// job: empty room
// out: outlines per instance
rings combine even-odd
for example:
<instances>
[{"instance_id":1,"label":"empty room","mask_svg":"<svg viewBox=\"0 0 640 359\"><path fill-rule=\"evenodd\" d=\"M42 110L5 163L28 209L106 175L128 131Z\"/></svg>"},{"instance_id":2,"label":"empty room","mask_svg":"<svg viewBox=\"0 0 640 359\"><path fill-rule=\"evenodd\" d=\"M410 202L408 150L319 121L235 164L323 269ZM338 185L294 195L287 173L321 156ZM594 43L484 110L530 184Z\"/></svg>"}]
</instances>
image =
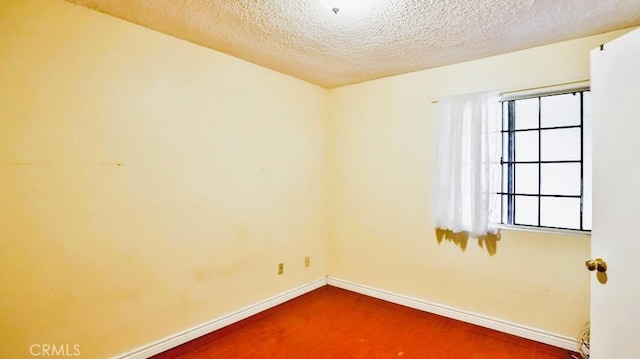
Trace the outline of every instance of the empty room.
<instances>
[{"instance_id":1,"label":"empty room","mask_svg":"<svg viewBox=\"0 0 640 359\"><path fill-rule=\"evenodd\" d=\"M640 99L640 0L399 1L263 0L2 0L0 8L0 358L161 358L640 358L636 338L640 330L640 291L632 264L640 255L640 246L630 230L640 216L640 170L633 159L640 123L635 106Z\"/></svg>"}]
</instances>

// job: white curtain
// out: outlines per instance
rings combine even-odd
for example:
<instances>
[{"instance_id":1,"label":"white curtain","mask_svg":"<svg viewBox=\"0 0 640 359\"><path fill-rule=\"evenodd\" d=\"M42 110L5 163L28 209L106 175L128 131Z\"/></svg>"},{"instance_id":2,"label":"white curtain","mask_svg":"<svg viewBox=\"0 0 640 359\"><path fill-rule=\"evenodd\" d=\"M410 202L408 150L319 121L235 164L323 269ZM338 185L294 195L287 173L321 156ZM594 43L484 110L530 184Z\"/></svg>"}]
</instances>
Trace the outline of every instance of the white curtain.
<instances>
[{"instance_id":1,"label":"white curtain","mask_svg":"<svg viewBox=\"0 0 640 359\"><path fill-rule=\"evenodd\" d=\"M499 160L501 144L499 102L498 93L480 93L448 97L441 99L438 106L437 125L437 143L436 176L434 192L434 222L436 227L454 232L468 232L471 237L483 236L497 231L490 223L496 223L500 217L499 196L495 194L500 188L500 169Z\"/></svg>"}]
</instances>

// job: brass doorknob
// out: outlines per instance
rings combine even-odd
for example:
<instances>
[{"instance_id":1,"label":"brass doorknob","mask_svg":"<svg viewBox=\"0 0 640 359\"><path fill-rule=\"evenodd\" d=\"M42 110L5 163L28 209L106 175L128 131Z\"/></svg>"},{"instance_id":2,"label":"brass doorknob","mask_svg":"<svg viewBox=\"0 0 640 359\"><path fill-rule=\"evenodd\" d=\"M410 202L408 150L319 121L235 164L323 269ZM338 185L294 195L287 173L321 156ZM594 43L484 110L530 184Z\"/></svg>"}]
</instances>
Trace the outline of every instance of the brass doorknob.
<instances>
[{"instance_id":1,"label":"brass doorknob","mask_svg":"<svg viewBox=\"0 0 640 359\"><path fill-rule=\"evenodd\" d=\"M599 272L606 272L607 268L607 264L606 263L603 259L599 258L595 259L596 260L590 259L586 261L585 260L585 265L588 270L591 271L597 270Z\"/></svg>"}]
</instances>

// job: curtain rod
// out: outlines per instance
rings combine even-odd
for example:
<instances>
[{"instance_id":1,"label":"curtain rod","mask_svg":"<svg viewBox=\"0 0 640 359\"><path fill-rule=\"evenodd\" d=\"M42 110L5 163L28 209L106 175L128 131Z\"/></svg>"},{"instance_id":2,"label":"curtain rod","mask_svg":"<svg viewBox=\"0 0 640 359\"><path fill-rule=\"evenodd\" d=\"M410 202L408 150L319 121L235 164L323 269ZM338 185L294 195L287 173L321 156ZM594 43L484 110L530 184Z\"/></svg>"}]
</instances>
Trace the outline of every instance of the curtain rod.
<instances>
[{"instance_id":1,"label":"curtain rod","mask_svg":"<svg viewBox=\"0 0 640 359\"><path fill-rule=\"evenodd\" d=\"M499 95L502 96L515 93L546 89L577 84L588 82L591 80L587 79L583 79L585 80L581 80L561 83L549 85L534 87L522 89L515 90L511 90L500 92ZM430 102L433 104L438 103L439 103L439 100L434 100Z\"/></svg>"}]
</instances>

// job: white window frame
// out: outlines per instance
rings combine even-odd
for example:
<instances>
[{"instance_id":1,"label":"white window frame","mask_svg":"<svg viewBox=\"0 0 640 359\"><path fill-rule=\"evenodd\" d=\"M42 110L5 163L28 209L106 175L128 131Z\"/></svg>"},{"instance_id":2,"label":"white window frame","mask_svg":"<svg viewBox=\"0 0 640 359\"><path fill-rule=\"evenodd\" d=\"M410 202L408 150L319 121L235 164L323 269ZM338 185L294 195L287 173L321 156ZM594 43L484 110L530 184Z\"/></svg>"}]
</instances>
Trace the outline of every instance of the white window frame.
<instances>
[{"instance_id":1,"label":"white window frame","mask_svg":"<svg viewBox=\"0 0 640 359\"><path fill-rule=\"evenodd\" d=\"M501 93L500 100L501 103L508 101L564 94L573 92L590 91L590 85L589 81L581 81L561 85L540 87L525 90L513 91ZM503 216L499 215L500 219L492 225L497 228L504 229L537 232L582 235L591 235L591 230L549 227L536 225L523 225L503 223ZM588 152L589 158L586 158L584 151L584 142L583 144L581 160L584 173L591 178L591 165L592 155L591 151ZM583 136L591 136L591 127L590 123L581 123ZM586 196L590 202L592 194L584 193L584 185L581 191L581 202L584 202ZM502 213L502 195L500 195L497 205ZM501 158L500 167L500 173L502 178L503 167ZM501 189L500 193L506 192ZM501 135L501 144L503 140ZM503 120L501 117L501 124Z\"/></svg>"}]
</instances>

